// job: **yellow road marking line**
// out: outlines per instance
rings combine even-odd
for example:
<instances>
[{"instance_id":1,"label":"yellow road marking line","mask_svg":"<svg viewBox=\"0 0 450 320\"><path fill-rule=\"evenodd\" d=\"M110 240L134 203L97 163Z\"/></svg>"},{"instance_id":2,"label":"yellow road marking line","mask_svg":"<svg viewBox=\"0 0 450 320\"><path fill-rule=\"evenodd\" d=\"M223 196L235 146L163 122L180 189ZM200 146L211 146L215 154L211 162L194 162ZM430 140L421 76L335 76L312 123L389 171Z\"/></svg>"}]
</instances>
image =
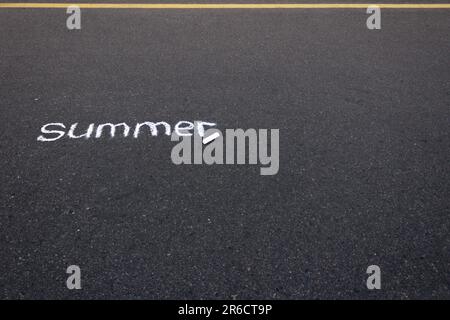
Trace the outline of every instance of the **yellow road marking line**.
<instances>
[{"instance_id":1,"label":"yellow road marking line","mask_svg":"<svg viewBox=\"0 0 450 320\"><path fill-rule=\"evenodd\" d=\"M66 8L72 5L87 9L350 9L367 8L373 5L386 9L450 9L450 3L444 4L420 4L416 3L404 4L391 4L385 3L381 4L361 3L356 4L330 3L320 3L316 4L312 3L270 4L221 4L217 3L211 4L151 4L105 3L0 3L0 8Z\"/></svg>"}]
</instances>

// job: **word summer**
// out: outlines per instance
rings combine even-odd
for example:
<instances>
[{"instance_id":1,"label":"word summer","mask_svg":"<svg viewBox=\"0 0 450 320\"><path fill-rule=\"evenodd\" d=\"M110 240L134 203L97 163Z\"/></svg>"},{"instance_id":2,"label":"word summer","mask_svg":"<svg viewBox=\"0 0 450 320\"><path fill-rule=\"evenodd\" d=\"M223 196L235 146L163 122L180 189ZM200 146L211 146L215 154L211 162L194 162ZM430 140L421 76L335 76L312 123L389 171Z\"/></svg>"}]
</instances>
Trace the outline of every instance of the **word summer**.
<instances>
[{"instance_id":1,"label":"word summer","mask_svg":"<svg viewBox=\"0 0 450 320\"><path fill-rule=\"evenodd\" d=\"M123 137L127 137L131 136L136 138L144 134L154 136L158 136L160 131L169 137L172 133L172 128L170 124L164 121L158 122L150 122L146 121L131 126L124 122L115 124L111 123L103 123L97 125L93 123L83 127L79 126L77 122L67 126L63 123L47 123L41 127L41 134L37 138L38 141L45 142L55 141L64 137L72 139L86 139L93 138L97 139L106 136L113 138L119 135ZM173 128L173 133L179 136L191 136L195 133L202 137L204 136L206 127L212 127L216 125L215 123L200 121L191 122L189 121L178 121Z\"/></svg>"}]
</instances>

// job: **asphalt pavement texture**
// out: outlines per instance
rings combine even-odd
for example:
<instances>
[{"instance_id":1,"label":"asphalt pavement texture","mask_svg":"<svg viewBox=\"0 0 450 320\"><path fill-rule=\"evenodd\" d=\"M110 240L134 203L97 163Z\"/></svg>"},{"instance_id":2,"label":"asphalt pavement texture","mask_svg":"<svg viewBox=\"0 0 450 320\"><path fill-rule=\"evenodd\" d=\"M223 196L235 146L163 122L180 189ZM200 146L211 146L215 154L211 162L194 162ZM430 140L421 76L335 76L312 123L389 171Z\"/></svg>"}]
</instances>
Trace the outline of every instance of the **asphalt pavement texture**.
<instances>
[{"instance_id":1,"label":"asphalt pavement texture","mask_svg":"<svg viewBox=\"0 0 450 320\"><path fill-rule=\"evenodd\" d=\"M367 30L365 9L325 10L82 10L81 30L67 30L65 9L0 9L1 192L0 197L0 299L446 299L450 298L450 188L449 184L450 116L450 10L382 10L382 30ZM172 124L184 119L216 122L218 128L280 128L280 168L277 175L261 176L257 165L174 165L169 156L174 143L167 136L131 138L65 139L47 143L37 141L41 126L49 122L78 123L87 127L88 123L166 121ZM78 264L82 275L82 290L66 289L66 267ZM367 290L367 266L379 265L382 277L382 290Z\"/></svg>"}]
</instances>

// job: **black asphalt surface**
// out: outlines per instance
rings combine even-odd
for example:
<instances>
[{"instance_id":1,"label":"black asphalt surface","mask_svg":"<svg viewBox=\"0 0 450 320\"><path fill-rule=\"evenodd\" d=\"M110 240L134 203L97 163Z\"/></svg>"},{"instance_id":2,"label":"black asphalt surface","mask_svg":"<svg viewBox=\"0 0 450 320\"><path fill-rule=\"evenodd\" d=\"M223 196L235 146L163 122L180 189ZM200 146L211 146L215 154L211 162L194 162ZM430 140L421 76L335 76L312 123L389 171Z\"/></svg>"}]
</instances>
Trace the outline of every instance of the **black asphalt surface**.
<instances>
[{"instance_id":1,"label":"black asphalt surface","mask_svg":"<svg viewBox=\"0 0 450 320\"><path fill-rule=\"evenodd\" d=\"M65 9L0 9L0 109L1 113L0 272L0 299L78 299L82 298L171 299L411 299L450 299L449 151L450 147L450 10L382 10L382 30L367 30L365 9L338 10L82 10L82 30L67 30ZM76 140L63 139L47 143L37 142L41 126L49 122L78 123L87 127L88 123L166 121L173 124L180 120L217 122L218 128L280 128L280 170L276 176L260 176L259 165L173 165L169 156L174 143L164 136L154 137ZM79 264L82 274L82 290L66 289L66 267ZM379 265L382 273L382 290L368 291L366 285L368 265Z\"/></svg>"}]
</instances>

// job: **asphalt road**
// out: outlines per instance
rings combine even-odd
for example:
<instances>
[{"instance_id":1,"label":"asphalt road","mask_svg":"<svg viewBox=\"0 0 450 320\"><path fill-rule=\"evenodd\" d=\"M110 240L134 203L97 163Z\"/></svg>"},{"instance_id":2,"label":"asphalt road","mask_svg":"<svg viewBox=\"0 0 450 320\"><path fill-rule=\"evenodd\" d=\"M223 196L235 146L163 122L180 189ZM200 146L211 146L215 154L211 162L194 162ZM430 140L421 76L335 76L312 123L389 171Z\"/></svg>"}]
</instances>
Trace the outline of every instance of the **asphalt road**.
<instances>
[{"instance_id":1,"label":"asphalt road","mask_svg":"<svg viewBox=\"0 0 450 320\"><path fill-rule=\"evenodd\" d=\"M65 9L0 9L0 109L1 113L0 272L0 299L29 299L130 298L143 299L267 299L350 298L375 299L450 298L449 152L450 148L450 10L382 10L382 30L367 30L365 10L139 10L91 9L82 11L82 30L67 30ZM280 170L276 176L261 176L257 165L173 165L169 157L174 143L167 137L74 140L62 139L49 144L36 141L42 125L49 122L88 123L197 120L217 122L218 128L280 128ZM366 267L379 264L382 274L382 290L369 291L366 287ZM79 264L82 274L82 290L66 289L67 266Z\"/></svg>"}]
</instances>

